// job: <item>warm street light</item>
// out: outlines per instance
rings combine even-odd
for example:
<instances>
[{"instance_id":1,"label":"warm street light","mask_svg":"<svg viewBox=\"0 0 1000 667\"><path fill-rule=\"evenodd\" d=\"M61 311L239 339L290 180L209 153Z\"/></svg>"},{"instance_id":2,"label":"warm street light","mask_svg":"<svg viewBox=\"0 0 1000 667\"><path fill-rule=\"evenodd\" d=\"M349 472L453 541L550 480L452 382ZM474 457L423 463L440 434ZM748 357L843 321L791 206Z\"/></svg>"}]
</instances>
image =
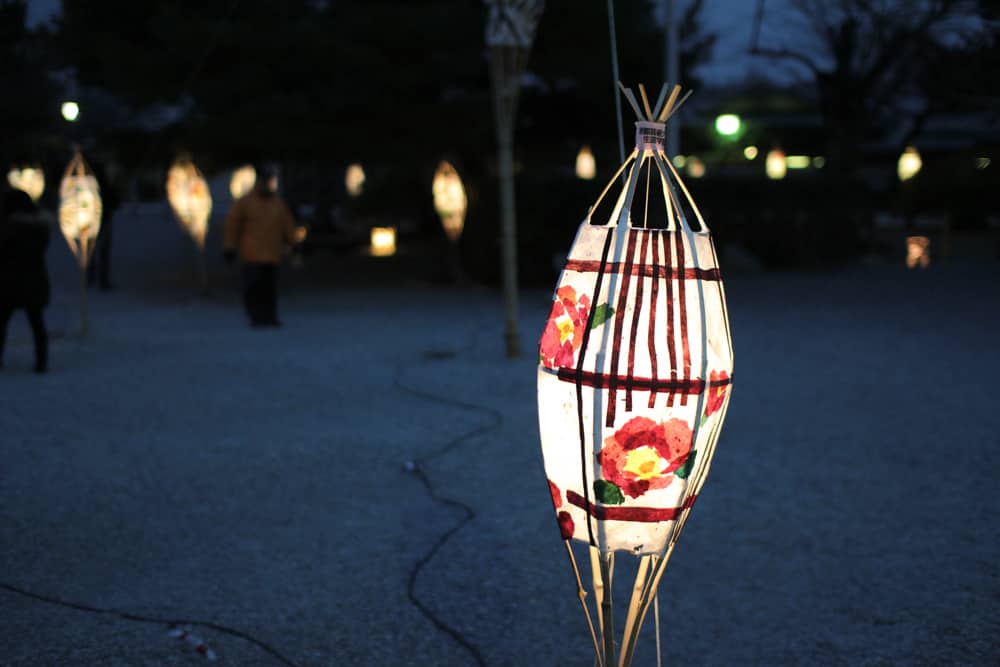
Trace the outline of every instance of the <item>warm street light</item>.
<instances>
[{"instance_id":1,"label":"warm street light","mask_svg":"<svg viewBox=\"0 0 1000 667\"><path fill-rule=\"evenodd\" d=\"M64 119L68 122L75 122L79 115L79 106L77 102L73 101L67 101L62 103L61 108L61 113Z\"/></svg>"}]
</instances>

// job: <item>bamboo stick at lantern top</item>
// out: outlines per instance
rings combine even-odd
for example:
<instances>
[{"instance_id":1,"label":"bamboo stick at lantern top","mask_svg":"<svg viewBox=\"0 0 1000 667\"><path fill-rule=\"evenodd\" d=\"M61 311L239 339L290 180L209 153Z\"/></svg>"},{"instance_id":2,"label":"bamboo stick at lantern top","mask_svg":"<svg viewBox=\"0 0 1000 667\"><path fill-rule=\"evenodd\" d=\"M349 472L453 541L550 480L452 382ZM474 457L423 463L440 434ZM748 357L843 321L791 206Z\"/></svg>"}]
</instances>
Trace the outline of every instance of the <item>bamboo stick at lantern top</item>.
<instances>
[{"instance_id":1,"label":"bamboo stick at lantern top","mask_svg":"<svg viewBox=\"0 0 1000 667\"><path fill-rule=\"evenodd\" d=\"M206 181L195 165L188 158L181 158L174 162L167 174L166 189L171 207L178 220L195 241L200 250L204 250L205 237L212 204L211 196Z\"/></svg>"},{"instance_id":2,"label":"bamboo stick at lantern top","mask_svg":"<svg viewBox=\"0 0 1000 667\"><path fill-rule=\"evenodd\" d=\"M99 185L93 172L80 152L76 152L68 165L60 184L59 222L61 231L81 267L86 267L90 260L101 225L102 205Z\"/></svg>"}]
</instances>

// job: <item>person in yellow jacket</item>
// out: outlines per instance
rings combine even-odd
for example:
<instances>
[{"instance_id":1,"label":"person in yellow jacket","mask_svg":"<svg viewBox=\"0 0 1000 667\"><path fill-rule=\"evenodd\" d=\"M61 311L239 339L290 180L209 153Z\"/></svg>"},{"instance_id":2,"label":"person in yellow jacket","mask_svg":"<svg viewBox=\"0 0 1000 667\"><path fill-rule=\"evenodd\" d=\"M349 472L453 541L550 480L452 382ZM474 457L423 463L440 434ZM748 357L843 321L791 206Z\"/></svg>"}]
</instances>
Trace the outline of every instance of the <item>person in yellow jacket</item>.
<instances>
[{"instance_id":1,"label":"person in yellow jacket","mask_svg":"<svg viewBox=\"0 0 1000 667\"><path fill-rule=\"evenodd\" d=\"M286 248L302 242L306 235L306 228L296 226L291 210L277 192L278 170L274 164L264 164L257 168L257 177L254 189L234 202L226 217L224 233L224 256L229 263L238 255L242 268L244 305L252 327L272 327L281 325L277 315L277 270Z\"/></svg>"}]
</instances>

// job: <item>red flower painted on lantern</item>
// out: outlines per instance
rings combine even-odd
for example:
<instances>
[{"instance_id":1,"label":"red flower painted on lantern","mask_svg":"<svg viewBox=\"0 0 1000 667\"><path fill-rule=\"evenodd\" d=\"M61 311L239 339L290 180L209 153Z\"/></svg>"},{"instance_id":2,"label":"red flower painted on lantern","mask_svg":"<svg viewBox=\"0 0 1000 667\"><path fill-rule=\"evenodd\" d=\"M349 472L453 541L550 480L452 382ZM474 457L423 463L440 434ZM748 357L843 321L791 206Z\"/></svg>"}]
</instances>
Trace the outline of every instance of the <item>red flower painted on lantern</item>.
<instances>
[{"instance_id":1,"label":"red flower painted on lantern","mask_svg":"<svg viewBox=\"0 0 1000 667\"><path fill-rule=\"evenodd\" d=\"M557 290L555 299L541 337L539 346L540 360L543 365L550 368L573 367L575 354L582 344L591 302L587 295L578 296L573 286L565 285Z\"/></svg>"},{"instance_id":2,"label":"red flower painted on lantern","mask_svg":"<svg viewBox=\"0 0 1000 667\"><path fill-rule=\"evenodd\" d=\"M573 538L574 528L574 523L572 518L569 513L565 511L562 511L557 513L557 520L562 538L566 540Z\"/></svg>"},{"instance_id":3,"label":"red flower painted on lantern","mask_svg":"<svg viewBox=\"0 0 1000 667\"><path fill-rule=\"evenodd\" d=\"M626 423L612 436L605 440L599 459L604 479L614 484L630 497L637 498L651 489L664 488L669 485L673 473L684 465L691 454L693 434L690 426L684 420L675 418L659 423L644 417L635 417Z\"/></svg>"},{"instance_id":4,"label":"red flower painted on lantern","mask_svg":"<svg viewBox=\"0 0 1000 667\"><path fill-rule=\"evenodd\" d=\"M562 505L562 497L561 492L558 487L550 480L548 480L549 489L551 495L554 508L558 510Z\"/></svg>"},{"instance_id":5,"label":"red flower painted on lantern","mask_svg":"<svg viewBox=\"0 0 1000 667\"><path fill-rule=\"evenodd\" d=\"M725 400L729 385L723 384L716 386L711 386L712 382L729 380L728 372L724 370L719 372L713 371L710 374L710 383L706 399L705 417L708 417L721 408Z\"/></svg>"}]
</instances>

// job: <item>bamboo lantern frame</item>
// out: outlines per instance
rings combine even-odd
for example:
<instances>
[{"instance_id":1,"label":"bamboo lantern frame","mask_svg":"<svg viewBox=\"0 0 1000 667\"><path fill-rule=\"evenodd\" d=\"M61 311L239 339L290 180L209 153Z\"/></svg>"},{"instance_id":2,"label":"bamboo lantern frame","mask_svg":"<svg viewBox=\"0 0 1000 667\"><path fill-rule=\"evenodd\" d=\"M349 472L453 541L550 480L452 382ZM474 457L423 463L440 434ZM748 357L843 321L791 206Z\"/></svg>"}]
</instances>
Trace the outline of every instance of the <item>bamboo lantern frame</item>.
<instances>
[{"instance_id":1,"label":"bamboo lantern frame","mask_svg":"<svg viewBox=\"0 0 1000 667\"><path fill-rule=\"evenodd\" d=\"M86 276L86 271L96 245L96 240L100 230L103 208L98 180L78 150L70 160L60 184L59 226L62 233L75 257L80 268L81 283L81 335L86 335L89 328Z\"/></svg>"},{"instance_id":2,"label":"bamboo lantern frame","mask_svg":"<svg viewBox=\"0 0 1000 667\"><path fill-rule=\"evenodd\" d=\"M13 167L8 171L7 178L8 182L11 187L22 191L29 195L34 202L38 202L45 190L45 180L44 171L39 167L29 166Z\"/></svg>"},{"instance_id":3,"label":"bamboo lantern frame","mask_svg":"<svg viewBox=\"0 0 1000 667\"><path fill-rule=\"evenodd\" d=\"M629 667L633 661L640 631L650 608L659 619L657 588L705 481L728 407L733 363L724 291L709 228L664 147L666 123L687 97L679 98L680 87L663 88L654 106L640 84L641 107L631 90L621 89L638 117L635 147L588 212L567 257L539 346L538 389L539 428L546 474L559 525L599 667ZM621 642L616 642L612 590L615 556L619 550L639 557ZM592 605L571 542L586 543L591 567ZM608 195L617 184L618 196Z\"/></svg>"},{"instance_id":4,"label":"bamboo lantern frame","mask_svg":"<svg viewBox=\"0 0 1000 667\"><path fill-rule=\"evenodd\" d=\"M544 8L544 0L486 0L488 11L485 41L488 46L498 152L498 174L500 190L503 290L505 301L505 340L507 356L512 358L520 356L520 337L518 331L518 295L516 225L516 205L514 178L513 140L521 77L526 66L540 16Z\"/></svg>"},{"instance_id":5,"label":"bamboo lantern frame","mask_svg":"<svg viewBox=\"0 0 1000 667\"><path fill-rule=\"evenodd\" d=\"M463 232L468 203L465 188L461 178L456 169L448 161L441 161L435 173L432 185L435 209L441 219L442 226L449 240L453 243L457 243Z\"/></svg>"}]
</instances>

